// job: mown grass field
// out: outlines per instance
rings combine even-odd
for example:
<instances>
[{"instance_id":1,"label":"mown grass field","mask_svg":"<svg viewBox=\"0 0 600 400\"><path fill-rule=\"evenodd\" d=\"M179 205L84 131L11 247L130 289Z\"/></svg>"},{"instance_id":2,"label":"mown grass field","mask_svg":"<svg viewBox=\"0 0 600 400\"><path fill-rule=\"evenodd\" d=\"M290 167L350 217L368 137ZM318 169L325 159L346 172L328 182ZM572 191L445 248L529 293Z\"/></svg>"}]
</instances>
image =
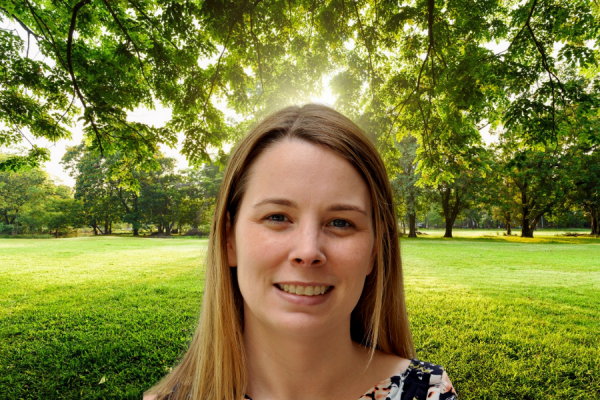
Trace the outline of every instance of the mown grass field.
<instances>
[{"instance_id":1,"label":"mown grass field","mask_svg":"<svg viewBox=\"0 0 600 400\"><path fill-rule=\"evenodd\" d=\"M198 239L140 239L121 237L46 239L0 239L0 399L139 399L143 391L160 378L184 351L196 323L203 289L202 266L207 241ZM462 399L600 399L600 240L591 238L565 238L551 234L528 240L485 233L457 232L457 239L440 239L431 231L426 237L401 240L405 273L407 299L414 338L420 358L445 365Z\"/></svg>"}]
</instances>

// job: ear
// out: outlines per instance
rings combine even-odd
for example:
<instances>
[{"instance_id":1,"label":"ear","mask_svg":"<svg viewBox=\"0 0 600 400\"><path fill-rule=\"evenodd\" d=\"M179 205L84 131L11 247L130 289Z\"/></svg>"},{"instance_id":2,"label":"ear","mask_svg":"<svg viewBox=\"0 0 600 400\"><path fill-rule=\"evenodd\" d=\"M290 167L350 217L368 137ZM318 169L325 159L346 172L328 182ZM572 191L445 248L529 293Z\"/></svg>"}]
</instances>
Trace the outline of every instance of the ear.
<instances>
[{"instance_id":1,"label":"ear","mask_svg":"<svg viewBox=\"0 0 600 400\"><path fill-rule=\"evenodd\" d=\"M230 267L237 267L237 258L235 242L235 229L231 225L231 220L229 212L227 214L226 228L227 246L227 251L228 263Z\"/></svg>"}]
</instances>

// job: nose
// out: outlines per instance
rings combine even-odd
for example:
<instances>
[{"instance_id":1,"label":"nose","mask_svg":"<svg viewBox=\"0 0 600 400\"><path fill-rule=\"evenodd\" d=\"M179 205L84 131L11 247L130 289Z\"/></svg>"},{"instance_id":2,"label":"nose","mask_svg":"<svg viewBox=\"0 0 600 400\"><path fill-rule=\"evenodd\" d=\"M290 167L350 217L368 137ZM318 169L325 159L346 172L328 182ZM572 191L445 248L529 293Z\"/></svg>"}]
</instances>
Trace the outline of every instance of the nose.
<instances>
[{"instance_id":1,"label":"nose","mask_svg":"<svg viewBox=\"0 0 600 400\"><path fill-rule=\"evenodd\" d=\"M326 258L324 253L320 227L316 224L305 224L297 229L294 242L294 245L289 255L289 259L292 265L300 267L319 266L325 264Z\"/></svg>"}]
</instances>

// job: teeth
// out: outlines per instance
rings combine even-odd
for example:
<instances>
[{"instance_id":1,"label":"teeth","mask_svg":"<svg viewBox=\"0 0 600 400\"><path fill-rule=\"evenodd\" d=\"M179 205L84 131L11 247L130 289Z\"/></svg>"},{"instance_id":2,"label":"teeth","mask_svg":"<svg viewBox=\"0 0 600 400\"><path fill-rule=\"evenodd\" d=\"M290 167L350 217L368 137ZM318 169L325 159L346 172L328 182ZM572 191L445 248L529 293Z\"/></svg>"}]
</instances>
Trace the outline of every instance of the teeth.
<instances>
[{"instance_id":1,"label":"teeth","mask_svg":"<svg viewBox=\"0 0 600 400\"><path fill-rule=\"evenodd\" d=\"M328 286L304 286L286 285L288 284L282 285L278 284L277 286L282 290L286 292L298 295L309 296L314 296L323 294L331 288Z\"/></svg>"}]
</instances>

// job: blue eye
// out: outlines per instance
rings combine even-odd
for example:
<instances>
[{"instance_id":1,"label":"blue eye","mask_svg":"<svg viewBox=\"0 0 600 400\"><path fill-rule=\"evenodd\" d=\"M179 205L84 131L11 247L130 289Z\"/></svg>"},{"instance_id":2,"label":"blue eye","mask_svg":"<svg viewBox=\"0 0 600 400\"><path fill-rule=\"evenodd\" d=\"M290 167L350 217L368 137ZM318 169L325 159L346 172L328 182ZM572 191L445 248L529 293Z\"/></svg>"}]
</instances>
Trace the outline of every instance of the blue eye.
<instances>
[{"instance_id":1,"label":"blue eye","mask_svg":"<svg viewBox=\"0 0 600 400\"><path fill-rule=\"evenodd\" d=\"M331 225L336 228L348 228L352 226L348 221L341 219L337 219L330 222Z\"/></svg>"}]
</instances>

